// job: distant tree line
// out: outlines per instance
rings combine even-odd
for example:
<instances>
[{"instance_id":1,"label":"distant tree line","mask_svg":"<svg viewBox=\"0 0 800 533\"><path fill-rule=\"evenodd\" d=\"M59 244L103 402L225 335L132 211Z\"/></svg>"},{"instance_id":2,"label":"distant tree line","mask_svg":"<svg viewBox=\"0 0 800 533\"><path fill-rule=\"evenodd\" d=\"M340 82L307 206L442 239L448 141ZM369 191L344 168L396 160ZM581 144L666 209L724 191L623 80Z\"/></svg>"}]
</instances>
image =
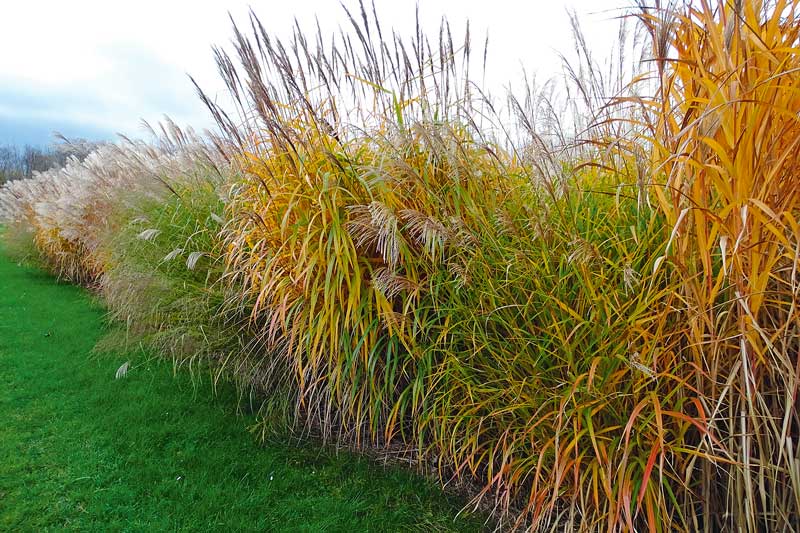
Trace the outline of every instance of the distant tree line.
<instances>
[{"instance_id":1,"label":"distant tree line","mask_svg":"<svg viewBox=\"0 0 800 533\"><path fill-rule=\"evenodd\" d=\"M41 148L28 145L23 146L11 145L0 145L0 184L8 181L32 177L34 173L62 167L72 157L82 160L93 150L102 143L78 139L67 139L61 136L58 141L45 148Z\"/></svg>"}]
</instances>

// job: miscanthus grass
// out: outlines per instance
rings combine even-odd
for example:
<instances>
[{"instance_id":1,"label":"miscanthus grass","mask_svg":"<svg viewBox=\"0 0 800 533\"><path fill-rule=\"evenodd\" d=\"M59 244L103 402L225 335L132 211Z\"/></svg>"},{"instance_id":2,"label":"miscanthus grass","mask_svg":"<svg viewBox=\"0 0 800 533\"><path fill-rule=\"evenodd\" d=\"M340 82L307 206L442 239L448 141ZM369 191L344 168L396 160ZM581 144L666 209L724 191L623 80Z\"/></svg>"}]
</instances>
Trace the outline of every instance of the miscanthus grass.
<instances>
[{"instance_id":1,"label":"miscanthus grass","mask_svg":"<svg viewBox=\"0 0 800 533\"><path fill-rule=\"evenodd\" d=\"M420 28L407 40L381 25L371 5L344 12L350 28L331 39L296 29L284 41L269 33L253 13L246 31L234 26L233 51L214 51L234 106L222 108L198 90L220 127L206 142L173 128L159 145L128 144L102 148L83 163L4 186L0 206L15 235L31 235L41 260L63 276L100 287L114 315L127 323L130 338L146 340L182 364L211 364L217 376L230 375L263 399L261 433L290 428L342 444L408 458L449 482L472 484L475 504L493 509L499 528L674 531L796 530L800 511L797 392L798 344L798 118L800 111L797 1L720 1L638 7L623 19L611 71L596 63L574 19L577 59L567 65L564 85L531 86L501 106L473 81L487 55L475 53L470 31L456 41L446 21L431 38Z\"/></svg>"}]
</instances>

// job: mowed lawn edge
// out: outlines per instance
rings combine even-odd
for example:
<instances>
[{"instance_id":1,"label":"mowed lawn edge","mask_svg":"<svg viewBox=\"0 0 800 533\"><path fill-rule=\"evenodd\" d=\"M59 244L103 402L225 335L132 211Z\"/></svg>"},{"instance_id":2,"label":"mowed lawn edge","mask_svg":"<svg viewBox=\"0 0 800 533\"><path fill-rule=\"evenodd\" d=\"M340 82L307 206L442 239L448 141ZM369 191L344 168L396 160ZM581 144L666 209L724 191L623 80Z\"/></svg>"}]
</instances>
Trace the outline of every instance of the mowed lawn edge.
<instances>
[{"instance_id":1,"label":"mowed lawn edge","mask_svg":"<svg viewBox=\"0 0 800 533\"><path fill-rule=\"evenodd\" d=\"M223 385L214 393L208 379L193 383L187 372L173 373L169 362L133 354L89 355L104 331L104 312L83 289L58 282L42 271L16 264L0 249L0 531L80 530L85 531L475 531L484 529L482 518L458 513L465 501L443 492L433 483L400 466L384 467L371 460L317 445L273 441L262 447L246 429L255 419L250 416L236 415L237 398L232 386ZM126 378L115 379L116 370L129 359L132 363Z\"/></svg>"}]
</instances>

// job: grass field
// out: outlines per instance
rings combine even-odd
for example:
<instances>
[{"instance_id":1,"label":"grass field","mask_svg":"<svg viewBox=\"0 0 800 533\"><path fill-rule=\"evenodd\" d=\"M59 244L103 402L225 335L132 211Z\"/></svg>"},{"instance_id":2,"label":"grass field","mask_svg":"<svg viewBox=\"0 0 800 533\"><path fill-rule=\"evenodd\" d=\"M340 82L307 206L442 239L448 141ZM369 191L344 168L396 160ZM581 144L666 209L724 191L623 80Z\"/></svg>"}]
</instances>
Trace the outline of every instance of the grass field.
<instances>
[{"instance_id":1,"label":"grass field","mask_svg":"<svg viewBox=\"0 0 800 533\"><path fill-rule=\"evenodd\" d=\"M39 531L67 529L85 531L176 531L180 530L275 531L478 531L483 523L474 517L454 519L462 503L442 494L434 485L400 468L384 468L370 461L307 444L298 446L272 441L261 449L246 429L253 419L247 416L233 417L237 402L232 387L221 387L215 398L208 383L195 386L184 372L173 377L170 364L138 356L125 379L115 379L116 369L133 355L89 356L93 346L104 331L103 312L82 289L58 283L44 273L12 263L0 252L0 469L0 531Z\"/></svg>"}]
</instances>

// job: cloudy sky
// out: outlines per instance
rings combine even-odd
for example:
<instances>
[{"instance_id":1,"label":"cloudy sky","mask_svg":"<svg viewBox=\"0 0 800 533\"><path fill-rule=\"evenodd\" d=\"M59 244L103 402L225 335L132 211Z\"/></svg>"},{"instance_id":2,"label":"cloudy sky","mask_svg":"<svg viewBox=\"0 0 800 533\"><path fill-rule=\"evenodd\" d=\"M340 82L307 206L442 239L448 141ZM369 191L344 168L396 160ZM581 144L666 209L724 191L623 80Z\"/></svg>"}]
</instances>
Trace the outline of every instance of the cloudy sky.
<instances>
[{"instance_id":1,"label":"cloudy sky","mask_svg":"<svg viewBox=\"0 0 800 533\"><path fill-rule=\"evenodd\" d=\"M113 138L117 131L132 136L142 136L141 118L156 123L165 113L180 124L202 129L212 124L187 77L190 73L210 95L223 93L211 52L211 45L227 45L232 34L228 13L244 24L250 6L271 33L286 37L295 17L303 27L313 28L315 15L326 35L347 23L343 10L336 0L231 0L208 2L173 0L114 2L104 0L31 0L6 3L0 25L0 134L0 144L47 144L54 131L92 139ZM566 10L576 9L589 41L599 57L612 47L618 26L615 19L630 2L621 0L427 0L419 2L422 25L433 32L445 14L458 35L468 18L475 40L482 42L488 30L489 46L487 85L498 90L520 74L523 66L541 78L553 75L560 65L556 50L569 54L573 46ZM394 26L402 36L413 34L416 0L376 0L378 14L385 26ZM344 0L346 5L356 7L356 0Z\"/></svg>"}]
</instances>

